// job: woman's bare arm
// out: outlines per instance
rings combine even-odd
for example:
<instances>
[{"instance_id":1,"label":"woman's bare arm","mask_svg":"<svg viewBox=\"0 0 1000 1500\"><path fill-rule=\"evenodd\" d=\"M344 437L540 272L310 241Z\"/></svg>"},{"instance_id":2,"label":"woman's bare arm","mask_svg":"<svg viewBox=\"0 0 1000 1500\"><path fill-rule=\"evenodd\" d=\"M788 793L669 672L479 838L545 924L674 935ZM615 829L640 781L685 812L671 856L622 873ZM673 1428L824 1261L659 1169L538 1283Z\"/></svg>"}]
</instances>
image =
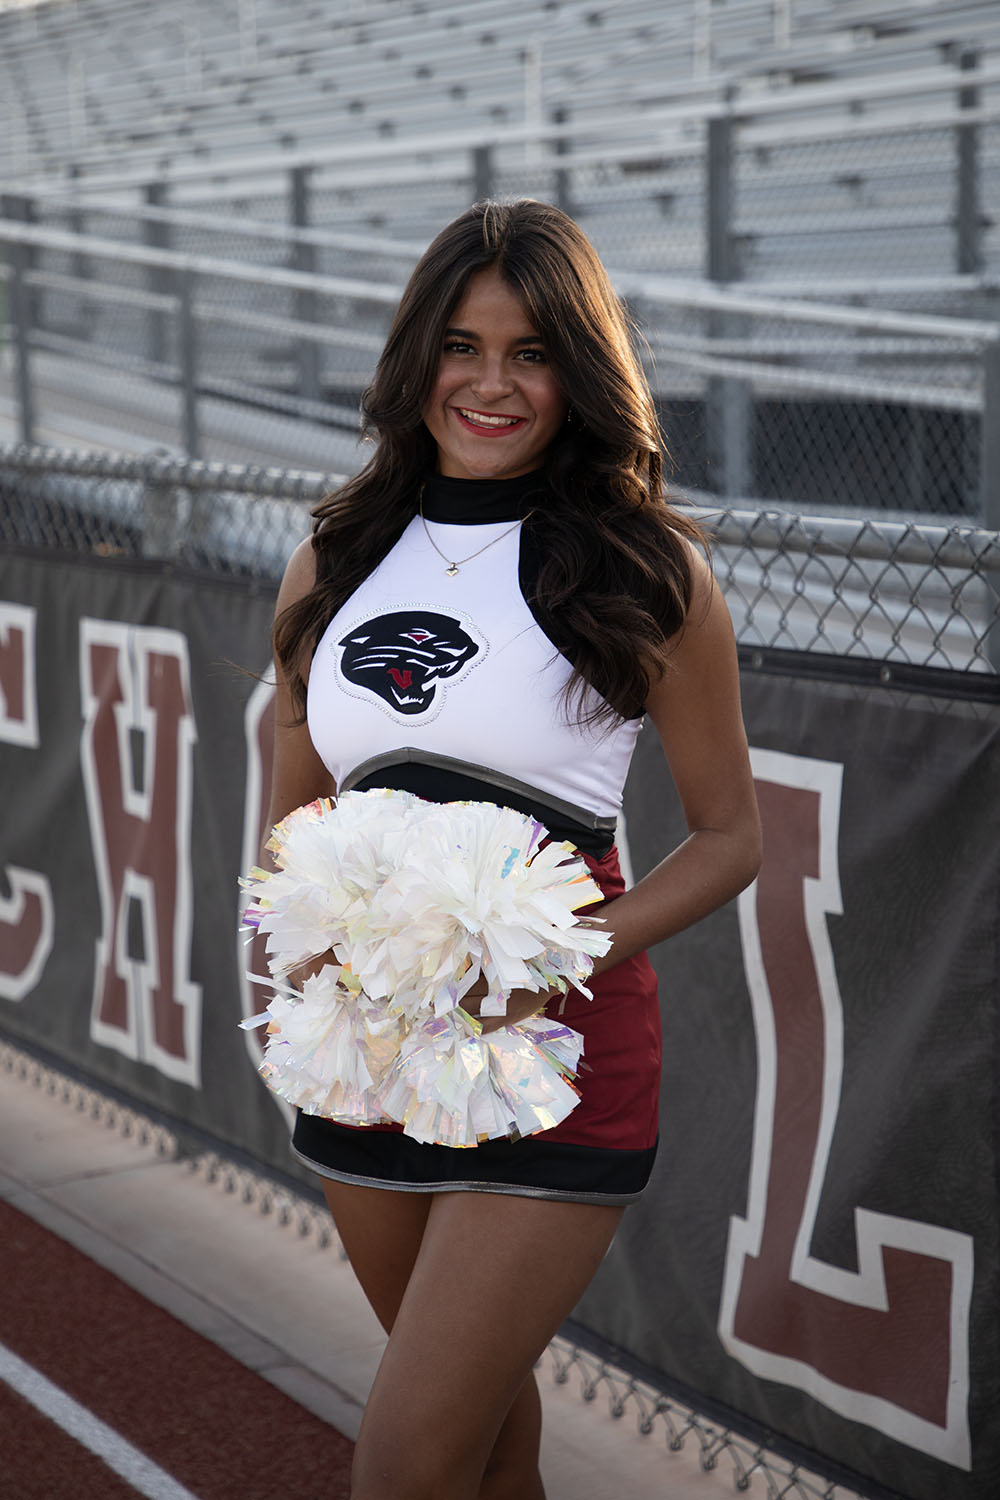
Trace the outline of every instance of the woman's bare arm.
<instances>
[{"instance_id":1,"label":"woman's bare arm","mask_svg":"<svg viewBox=\"0 0 1000 1500\"><path fill-rule=\"evenodd\" d=\"M760 861L760 826L740 706L738 665L734 635L727 608L705 560L692 549L694 593L686 624L672 654L669 668L650 694L646 711L659 737L682 804L689 832L687 838L630 891L612 901L587 909L585 915L600 916L613 936L612 948L594 964L595 975L695 923L739 893L756 875ZM539 996L520 990L510 995L505 1018L484 1020L484 1030L517 1022L538 1008Z\"/></svg>"},{"instance_id":2,"label":"woman's bare arm","mask_svg":"<svg viewBox=\"0 0 1000 1500\"><path fill-rule=\"evenodd\" d=\"M296 723L297 713L285 674L276 660L275 733L271 793L268 816L269 829L296 808L323 796L336 796L336 788L332 776L314 748L305 722ZM307 539L296 548L287 566L277 600L276 611L278 615L309 592L315 580L315 560L311 542Z\"/></svg>"},{"instance_id":3,"label":"woman's bare arm","mask_svg":"<svg viewBox=\"0 0 1000 1500\"><path fill-rule=\"evenodd\" d=\"M280 663L275 659L276 688L274 744L271 791L267 824L268 832L290 812L321 797L337 795L333 777L315 750L305 721L297 722L298 711ZM276 617L310 590L315 580L315 558L309 539L297 546L287 566L276 602ZM292 983L300 985L327 962L335 962L335 955L330 951L292 971L289 977ZM260 863L265 869L274 866L267 848L261 850Z\"/></svg>"},{"instance_id":4,"label":"woman's bare arm","mask_svg":"<svg viewBox=\"0 0 1000 1500\"><path fill-rule=\"evenodd\" d=\"M679 796L689 832L687 838L629 892L597 909L615 935L611 951L594 964L597 973L693 924L738 894L757 875L761 856L760 825L740 705L738 663L733 631L727 607L705 561L693 550L694 594L688 620L672 654L668 669L650 694L646 711L658 734Z\"/></svg>"}]
</instances>

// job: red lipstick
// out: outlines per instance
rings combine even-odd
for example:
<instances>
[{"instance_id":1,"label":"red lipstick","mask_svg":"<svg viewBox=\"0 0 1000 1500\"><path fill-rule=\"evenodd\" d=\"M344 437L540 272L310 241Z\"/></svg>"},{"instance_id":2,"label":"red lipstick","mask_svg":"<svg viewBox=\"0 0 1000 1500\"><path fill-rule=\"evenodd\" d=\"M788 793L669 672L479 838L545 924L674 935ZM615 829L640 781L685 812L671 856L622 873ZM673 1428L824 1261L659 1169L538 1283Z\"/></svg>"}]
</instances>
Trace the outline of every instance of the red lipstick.
<instances>
[{"instance_id":1,"label":"red lipstick","mask_svg":"<svg viewBox=\"0 0 1000 1500\"><path fill-rule=\"evenodd\" d=\"M490 437L508 435L518 430L524 425L526 418L518 417L503 413L478 412L471 408L465 408L470 414L487 419L501 417L504 421L495 423L491 421L482 422L470 421L463 413L463 409L452 406L450 409L465 429L478 435Z\"/></svg>"}]
</instances>

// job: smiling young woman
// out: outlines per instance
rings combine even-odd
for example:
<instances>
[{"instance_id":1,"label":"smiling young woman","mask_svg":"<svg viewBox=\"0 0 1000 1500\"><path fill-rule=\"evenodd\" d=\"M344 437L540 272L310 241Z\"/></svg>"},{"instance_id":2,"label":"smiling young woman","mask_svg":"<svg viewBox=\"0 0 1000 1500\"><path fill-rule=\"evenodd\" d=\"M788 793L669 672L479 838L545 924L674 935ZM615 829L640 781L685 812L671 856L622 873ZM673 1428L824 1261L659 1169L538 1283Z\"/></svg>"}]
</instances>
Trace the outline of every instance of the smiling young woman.
<instances>
[{"instance_id":1,"label":"smiling young woman","mask_svg":"<svg viewBox=\"0 0 1000 1500\"><path fill-rule=\"evenodd\" d=\"M494 266L473 274L446 330L436 381L422 412L424 423L437 445L439 474L467 479L509 479L524 475L541 466L567 414L568 405L539 336L527 317L519 297Z\"/></svg>"},{"instance_id":2,"label":"smiling young woman","mask_svg":"<svg viewBox=\"0 0 1000 1500\"><path fill-rule=\"evenodd\" d=\"M377 449L364 470L316 508L313 535L292 555L280 593L275 628L278 699L271 823L319 796L386 785L435 801L488 800L529 813L579 848L602 892L611 950L595 964L592 1000L569 996L559 1014L585 1038L578 1104L555 1128L460 1149L415 1141L392 1125L354 1127L300 1114L293 1150L320 1175L345 1248L389 1339L356 1445L352 1500L544 1500L538 1465L540 1408L531 1367L598 1267L625 1207L642 1193L656 1155L660 1043L656 980L645 950L726 902L754 877L759 859L759 829L741 715L733 632L694 525L665 498L657 418L622 309L595 252L577 226L553 206L525 201L477 204L442 231L419 262L406 289L362 410ZM644 716L659 735L690 832L635 888L625 891L612 839L630 758ZM538 1008L538 993L514 990L493 1026L515 1023Z\"/></svg>"}]
</instances>

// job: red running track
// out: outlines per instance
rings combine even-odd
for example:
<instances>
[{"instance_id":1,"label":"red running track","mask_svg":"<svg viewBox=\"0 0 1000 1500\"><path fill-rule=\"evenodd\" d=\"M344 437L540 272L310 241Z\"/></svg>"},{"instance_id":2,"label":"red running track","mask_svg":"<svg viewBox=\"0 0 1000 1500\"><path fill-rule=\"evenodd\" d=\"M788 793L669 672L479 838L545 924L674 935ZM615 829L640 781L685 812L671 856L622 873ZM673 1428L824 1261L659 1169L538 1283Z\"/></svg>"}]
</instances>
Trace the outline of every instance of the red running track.
<instances>
[{"instance_id":1,"label":"red running track","mask_svg":"<svg viewBox=\"0 0 1000 1500\"><path fill-rule=\"evenodd\" d=\"M138 1494L180 1500L185 1491L198 1500L349 1500L350 1441L233 1358L10 1205L0 1202L0 1335L6 1376L0 1379L0 1495L6 1500L135 1500ZM25 1365L63 1393L63 1405L120 1447L149 1461L152 1478L132 1484L15 1390Z\"/></svg>"}]
</instances>

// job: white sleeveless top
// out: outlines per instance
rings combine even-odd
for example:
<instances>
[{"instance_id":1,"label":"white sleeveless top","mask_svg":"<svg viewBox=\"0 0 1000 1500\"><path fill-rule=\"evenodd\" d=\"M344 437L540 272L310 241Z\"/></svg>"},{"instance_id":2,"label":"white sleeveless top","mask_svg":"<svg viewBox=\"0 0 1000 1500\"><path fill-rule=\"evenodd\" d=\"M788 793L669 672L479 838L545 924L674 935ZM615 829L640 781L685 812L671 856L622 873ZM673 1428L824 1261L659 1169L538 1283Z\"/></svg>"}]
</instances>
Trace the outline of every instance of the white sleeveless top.
<instances>
[{"instance_id":1,"label":"white sleeveless top","mask_svg":"<svg viewBox=\"0 0 1000 1500\"><path fill-rule=\"evenodd\" d=\"M520 522L455 523L425 522L444 558L468 558L453 578L417 516L393 548L331 620L315 651L308 684L307 721L314 746L341 789L366 762L408 758L403 752L464 762L470 771L483 767L604 819L616 816L641 720L616 719L596 727L581 726L566 715L561 696L572 670L538 625L522 595L519 582Z\"/></svg>"}]
</instances>

